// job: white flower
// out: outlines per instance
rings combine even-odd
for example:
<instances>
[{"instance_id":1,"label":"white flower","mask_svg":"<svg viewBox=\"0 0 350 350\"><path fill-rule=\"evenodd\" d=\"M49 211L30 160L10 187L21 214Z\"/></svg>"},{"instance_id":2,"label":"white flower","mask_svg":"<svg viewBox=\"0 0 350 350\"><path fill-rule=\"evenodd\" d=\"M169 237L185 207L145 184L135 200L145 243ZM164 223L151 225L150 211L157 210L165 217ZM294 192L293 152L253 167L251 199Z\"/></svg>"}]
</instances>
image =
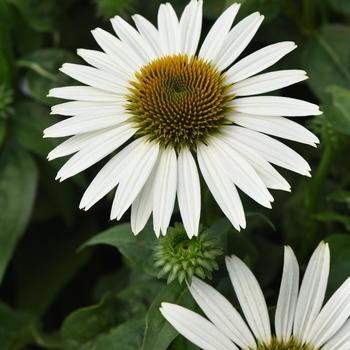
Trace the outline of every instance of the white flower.
<instances>
[{"instance_id":1,"label":"white flower","mask_svg":"<svg viewBox=\"0 0 350 350\"><path fill-rule=\"evenodd\" d=\"M49 96L72 100L52 107L52 113L71 117L46 129L44 137L70 137L49 153L49 160L74 154L58 172L57 179L64 180L86 169L109 155L113 156L97 175L84 194L79 207L87 210L117 186L110 219L120 219L131 205L131 228L135 234L142 230L152 213L154 229L157 235L166 233L177 197L182 219L189 237L198 234L201 206L200 181L196 158L203 177L218 204L237 230L246 226L244 211L237 189L238 188L263 206L270 208L273 198L268 189L290 190L290 186L271 164L308 176L310 168L306 161L292 149L266 134L315 146L318 141L317 137L300 125L286 118L321 114L317 105L296 99L276 96L246 96L263 94L305 80L306 72L299 70L285 70L259 74L297 47L293 42L282 42L265 47L237 61L265 18L256 12L231 27L240 5L234 3L216 21L198 51L202 22L202 1L193 0L187 5L179 20L170 3L160 5L158 16L158 29L139 14L133 17L137 30L117 15L111 21L118 38L99 28L91 32L104 52L81 49L77 53L90 65L64 64L60 71L86 85L56 88L50 91Z\"/></svg>"},{"instance_id":2,"label":"white flower","mask_svg":"<svg viewBox=\"0 0 350 350\"><path fill-rule=\"evenodd\" d=\"M256 279L245 263L235 256L227 257L226 264L232 284L246 321L241 316L226 298L209 285L198 279L194 278L189 288L193 297L209 320L187 309L177 305L166 303L162 304L161 311L164 317L173 325L176 330L196 345L205 350L233 350L237 349L248 350L350 350L350 277L344 282L323 307L329 272L330 262L330 257L328 245L321 242L309 262L299 291L299 266L291 247L285 247L284 266L282 280L275 315L275 335L271 334L271 330L267 306L262 292Z\"/></svg>"}]
</instances>

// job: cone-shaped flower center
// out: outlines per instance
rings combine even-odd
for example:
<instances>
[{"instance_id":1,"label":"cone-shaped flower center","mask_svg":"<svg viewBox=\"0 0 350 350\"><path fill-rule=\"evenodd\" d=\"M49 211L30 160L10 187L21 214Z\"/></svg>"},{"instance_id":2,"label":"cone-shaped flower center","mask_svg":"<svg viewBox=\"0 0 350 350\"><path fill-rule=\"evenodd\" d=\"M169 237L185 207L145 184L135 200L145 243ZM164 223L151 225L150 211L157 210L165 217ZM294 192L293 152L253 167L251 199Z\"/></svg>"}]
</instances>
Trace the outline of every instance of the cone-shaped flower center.
<instances>
[{"instance_id":1,"label":"cone-shaped flower center","mask_svg":"<svg viewBox=\"0 0 350 350\"><path fill-rule=\"evenodd\" d=\"M166 56L151 62L135 75L136 79L131 84L127 108L132 115L140 134L149 136L150 139L155 140L165 146L172 146L177 149L182 146L193 147L200 142L205 142L207 137L218 130L223 124L227 123L225 116L229 110L227 104L233 98L227 95L228 86L224 84L225 78L213 65L197 57L189 57L185 55L175 55L173 56Z\"/></svg>"},{"instance_id":2,"label":"cone-shaped flower center","mask_svg":"<svg viewBox=\"0 0 350 350\"><path fill-rule=\"evenodd\" d=\"M274 338L269 345L261 344L260 343L256 349L257 350L319 350L307 344L302 344L294 338L292 338L287 342L283 342L279 341L275 338Z\"/></svg>"}]
</instances>

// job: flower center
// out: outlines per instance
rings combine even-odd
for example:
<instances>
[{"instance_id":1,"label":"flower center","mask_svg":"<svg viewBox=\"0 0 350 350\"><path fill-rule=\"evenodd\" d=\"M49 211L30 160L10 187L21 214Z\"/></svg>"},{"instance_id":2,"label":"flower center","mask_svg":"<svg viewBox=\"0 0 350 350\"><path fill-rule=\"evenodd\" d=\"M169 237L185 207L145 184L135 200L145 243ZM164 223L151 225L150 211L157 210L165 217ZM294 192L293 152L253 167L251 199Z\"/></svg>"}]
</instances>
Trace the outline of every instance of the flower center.
<instances>
[{"instance_id":1,"label":"flower center","mask_svg":"<svg viewBox=\"0 0 350 350\"><path fill-rule=\"evenodd\" d=\"M283 342L279 341L275 338L273 338L273 339L269 345L261 344L260 343L256 349L257 350L319 350L307 344L301 344L299 341L292 337L288 342Z\"/></svg>"},{"instance_id":2,"label":"flower center","mask_svg":"<svg viewBox=\"0 0 350 350\"><path fill-rule=\"evenodd\" d=\"M177 149L183 146L194 148L200 141L205 143L208 136L218 131L220 127L229 122L224 118L230 110L228 103L234 96L227 96L228 85L225 85L225 77L211 64L197 57L189 57L185 55L174 55L160 58L151 62L135 75L136 79L130 83L127 108L130 113L140 135L145 135L165 146L171 146Z\"/></svg>"}]
</instances>

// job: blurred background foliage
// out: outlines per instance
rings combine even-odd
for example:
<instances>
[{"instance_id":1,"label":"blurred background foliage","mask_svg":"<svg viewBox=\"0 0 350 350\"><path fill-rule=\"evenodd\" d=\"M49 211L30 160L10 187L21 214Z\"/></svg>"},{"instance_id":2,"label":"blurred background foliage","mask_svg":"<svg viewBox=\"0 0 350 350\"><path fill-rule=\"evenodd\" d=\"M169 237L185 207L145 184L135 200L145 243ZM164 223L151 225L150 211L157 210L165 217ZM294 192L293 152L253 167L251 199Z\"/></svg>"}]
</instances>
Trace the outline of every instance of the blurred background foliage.
<instances>
[{"instance_id":1,"label":"blurred background foliage","mask_svg":"<svg viewBox=\"0 0 350 350\"><path fill-rule=\"evenodd\" d=\"M50 88L70 84L69 79L58 72L61 63L78 61L74 51L78 48L97 48L89 31L97 26L112 30L108 19L118 13L130 21L130 14L139 13L155 21L160 0L0 0L0 322L0 350L26 349L165 350L192 350L197 349L176 334L157 312L161 301L170 301L191 307L195 305L184 286L175 281L170 284L158 279L152 256L157 242L149 227L136 238L131 234L126 217L124 225L108 221L110 200L104 200L85 214L78 210L79 198L95 172L97 167L62 184L53 181L62 161L47 162L46 155L57 141L42 138L42 130L56 121L56 117L49 115L51 105L58 102L45 96ZM293 144L310 163L314 174L311 179L286 173L286 177L292 185L292 193L275 193L275 204L272 210L265 210L245 199L248 222L247 229L240 233L234 231L219 211L209 194L205 196L205 227L209 228L226 254L237 254L251 266L261 282L270 305L275 305L282 266L282 244L291 244L303 268L319 240L326 239L331 245L332 263L329 294L350 274L350 148L350 0L242 0L241 17L255 11L263 12L266 19L256 38L249 46L248 52L267 44L283 40L294 40L300 48L278 64L278 68L299 68L307 70L310 78L306 83L291 87L279 93L320 103L325 115L312 119L299 119L319 136L321 143L317 150ZM204 0L204 21L203 32L207 32L214 20L233 1L223 0ZM219 272L215 273L212 283L232 300L233 296L221 257ZM173 4L179 14L187 0L173 0ZM174 222L179 220L178 212L174 217Z\"/></svg>"}]
</instances>

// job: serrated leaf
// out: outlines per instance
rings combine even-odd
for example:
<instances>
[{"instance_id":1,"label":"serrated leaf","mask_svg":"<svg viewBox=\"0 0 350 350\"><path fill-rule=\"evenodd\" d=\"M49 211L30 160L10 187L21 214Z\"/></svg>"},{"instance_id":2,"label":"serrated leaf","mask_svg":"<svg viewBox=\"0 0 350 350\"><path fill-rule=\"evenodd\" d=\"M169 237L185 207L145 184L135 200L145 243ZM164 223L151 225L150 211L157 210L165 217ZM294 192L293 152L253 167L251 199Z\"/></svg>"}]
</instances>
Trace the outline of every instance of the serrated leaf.
<instances>
[{"instance_id":1,"label":"serrated leaf","mask_svg":"<svg viewBox=\"0 0 350 350\"><path fill-rule=\"evenodd\" d=\"M162 289L152 304L146 316L146 325L145 336L143 342L142 350L166 350L173 340L174 340L178 333L165 319L162 315L159 310L162 302L168 302L178 304L188 308L192 308L194 304L194 301L189 292L186 286L180 285L176 280Z\"/></svg>"},{"instance_id":2,"label":"serrated leaf","mask_svg":"<svg viewBox=\"0 0 350 350\"><path fill-rule=\"evenodd\" d=\"M24 232L30 217L34 201L38 179L38 174L36 166L29 154L19 148L7 147L0 155L0 228L0 283L8 263L12 256L18 240Z\"/></svg>"}]
</instances>

